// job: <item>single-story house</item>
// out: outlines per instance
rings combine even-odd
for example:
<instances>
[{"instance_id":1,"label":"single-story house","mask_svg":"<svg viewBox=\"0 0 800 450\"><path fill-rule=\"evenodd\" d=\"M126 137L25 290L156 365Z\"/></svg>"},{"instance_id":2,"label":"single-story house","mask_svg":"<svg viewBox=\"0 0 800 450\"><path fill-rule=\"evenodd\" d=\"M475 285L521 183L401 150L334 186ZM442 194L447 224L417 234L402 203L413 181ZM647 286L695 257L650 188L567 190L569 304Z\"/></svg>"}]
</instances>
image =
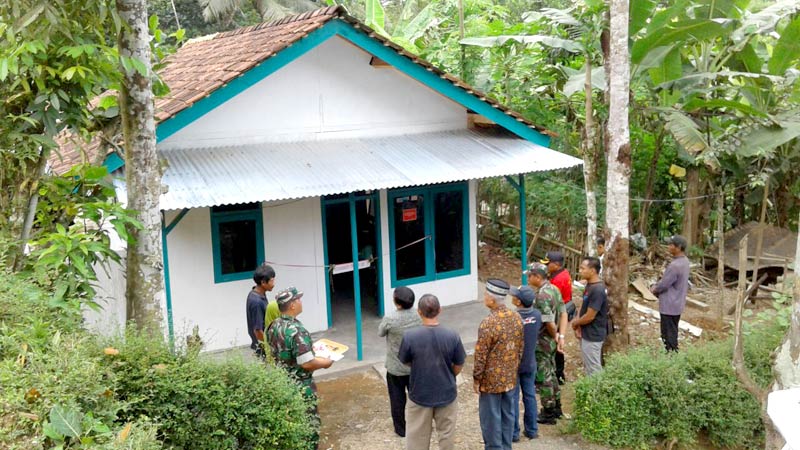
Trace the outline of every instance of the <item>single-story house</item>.
<instances>
[{"instance_id":1,"label":"single-story house","mask_svg":"<svg viewBox=\"0 0 800 450\"><path fill-rule=\"evenodd\" d=\"M244 308L254 269L266 260L277 270L277 289L293 285L305 292L302 322L313 332L336 326L356 327L361 357L361 315L380 315L393 307L391 293L397 286L410 286L419 295L432 292L446 305L478 299L476 179L505 176L520 189L525 187L521 174L579 166L580 159L548 149L549 134L518 114L399 47L351 17L341 7L329 7L301 15L189 41L172 56L160 74L172 92L156 102L158 150L164 164L162 208L163 216L167 317L170 336L198 326L209 351L248 344ZM125 162L113 152L105 160L112 170ZM492 123L492 127L475 127L475 122Z\"/></svg>"}]
</instances>

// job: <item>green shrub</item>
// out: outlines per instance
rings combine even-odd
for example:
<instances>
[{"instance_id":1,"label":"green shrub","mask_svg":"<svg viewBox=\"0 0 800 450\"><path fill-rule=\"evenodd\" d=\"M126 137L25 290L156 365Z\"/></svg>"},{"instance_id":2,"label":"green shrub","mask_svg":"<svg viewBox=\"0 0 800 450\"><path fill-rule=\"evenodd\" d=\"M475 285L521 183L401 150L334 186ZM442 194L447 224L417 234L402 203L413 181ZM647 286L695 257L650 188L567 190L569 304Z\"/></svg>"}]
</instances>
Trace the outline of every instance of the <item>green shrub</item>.
<instances>
[{"instance_id":1,"label":"green shrub","mask_svg":"<svg viewBox=\"0 0 800 450\"><path fill-rule=\"evenodd\" d=\"M120 352L110 366L118 379L120 395L128 406L119 414L128 421L147 416L159 424L160 437L167 446L178 448L207 449L297 449L307 448L314 432L314 424L308 413L309 405L294 382L280 369L262 364L238 360L217 362L202 358L191 352L171 353L165 345L134 333L128 333L124 341L117 344Z\"/></svg>"},{"instance_id":2,"label":"green shrub","mask_svg":"<svg viewBox=\"0 0 800 450\"><path fill-rule=\"evenodd\" d=\"M603 372L587 378L582 378L575 383L575 414L574 427L587 439L615 447L651 448L660 440L691 444L700 433L705 433L714 446L755 448L763 445L763 426L760 419L760 406L739 384L731 367L732 342L728 341L684 348L680 354L666 354L661 350L639 349L623 355L615 355L610 358ZM745 357L751 373L763 387L770 382L770 353L779 343L784 329L774 326L766 326L750 334L745 341Z\"/></svg>"},{"instance_id":3,"label":"green shrub","mask_svg":"<svg viewBox=\"0 0 800 450\"><path fill-rule=\"evenodd\" d=\"M143 422L130 423L130 428L123 433L128 424L118 420L118 413L125 405L115 396L116 378L108 369L106 357L93 338L79 328L80 315L75 311L49 308L49 297L26 278L0 273L0 387L0 449L41 449L59 445L64 448L154 450L162 447L156 439L154 425Z\"/></svg>"}]
</instances>

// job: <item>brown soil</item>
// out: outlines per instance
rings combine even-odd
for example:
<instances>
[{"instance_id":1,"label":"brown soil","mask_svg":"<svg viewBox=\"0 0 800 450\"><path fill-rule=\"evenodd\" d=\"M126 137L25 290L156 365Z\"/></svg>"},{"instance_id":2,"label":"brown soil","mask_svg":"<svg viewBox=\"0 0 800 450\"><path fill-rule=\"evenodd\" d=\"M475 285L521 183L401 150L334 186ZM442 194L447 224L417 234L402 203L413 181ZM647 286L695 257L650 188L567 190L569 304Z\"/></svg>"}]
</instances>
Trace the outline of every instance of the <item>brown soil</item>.
<instances>
[{"instance_id":1,"label":"brown soil","mask_svg":"<svg viewBox=\"0 0 800 450\"><path fill-rule=\"evenodd\" d=\"M372 450L376 449L399 450L404 449L404 439L395 435L389 411L389 403L385 385L375 370L364 372L318 383L320 400L319 410L322 421L320 449L339 450ZM459 378L459 391L458 398L459 408L456 432L456 449L477 450L483 448L478 416L478 400L472 389L470 377L473 361L470 355ZM533 440L523 439L513 447L523 449L545 448L549 450L602 449L603 447L592 445L573 435L565 435L562 430L566 421L558 425L539 425L539 439ZM570 411L573 395L569 389L565 389L562 401L565 411ZM438 449L434 432L431 449Z\"/></svg>"},{"instance_id":2,"label":"brown soil","mask_svg":"<svg viewBox=\"0 0 800 450\"><path fill-rule=\"evenodd\" d=\"M322 423L320 448L333 450L402 449L404 440L394 435L385 384L375 370L364 372L318 383L320 395L320 412ZM710 309L706 312L687 307L681 319L704 329L701 338L696 338L683 331L680 336L680 345L727 337L732 318L726 312L734 303L736 290L726 289L722 297L717 289L705 284L694 288L690 293L691 297L709 304ZM459 387L459 416L457 424L457 449L478 449L483 448L478 418L477 397L472 391L472 383L468 379L472 371L472 358L470 355L464 368ZM493 277L503 278L513 284L521 282L521 264L502 250L486 244L480 250L479 278L483 280ZM598 449L603 448L585 442L579 436L563 434L567 420L563 420L556 426L539 426L540 439L531 441L524 439L513 447L521 449L546 448L550 450ZM658 321L629 308L629 331L633 347L647 346L660 347L660 327ZM574 396L570 384L583 371L577 340L568 336L565 350L567 383L562 388L562 407L567 414L571 414ZM638 275L654 283L662 271L663 260L658 267L634 265L632 278ZM657 310L657 303L645 300L632 289L628 299ZM752 309L757 312L771 307L770 302L760 300ZM720 301L726 314L721 326L718 319ZM698 275L701 284L707 274ZM580 299L576 292L575 301L580 305ZM432 450L438 448L433 438Z\"/></svg>"}]
</instances>

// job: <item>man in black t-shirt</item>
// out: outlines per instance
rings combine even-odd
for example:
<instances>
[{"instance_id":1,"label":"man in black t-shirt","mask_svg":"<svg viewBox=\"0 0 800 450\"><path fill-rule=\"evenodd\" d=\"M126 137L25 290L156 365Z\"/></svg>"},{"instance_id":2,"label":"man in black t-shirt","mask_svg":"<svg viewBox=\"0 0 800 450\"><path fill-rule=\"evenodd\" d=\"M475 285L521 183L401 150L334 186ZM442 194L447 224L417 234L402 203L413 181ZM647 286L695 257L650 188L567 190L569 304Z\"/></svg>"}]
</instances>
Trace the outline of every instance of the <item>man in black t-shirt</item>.
<instances>
[{"instance_id":1,"label":"man in black t-shirt","mask_svg":"<svg viewBox=\"0 0 800 450\"><path fill-rule=\"evenodd\" d=\"M454 450L457 409L457 392L456 377L462 369L466 356L460 337L456 332L439 325L438 316L441 310L438 298L430 293L421 297L418 304L418 312L422 320L422 326L410 329L404 333L398 355L400 361L411 367L408 396L409 400L406 407L406 450L429 450L432 429L432 422L435 421L440 450Z\"/></svg>"},{"instance_id":2,"label":"man in black t-shirt","mask_svg":"<svg viewBox=\"0 0 800 450\"><path fill-rule=\"evenodd\" d=\"M608 313L609 309L606 288L604 284L599 277L601 267L599 259L595 257L585 257L581 263L579 269L580 276L587 281L579 316L572 321L572 326L581 342L581 351L584 364L584 369L587 376L602 370L601 354L603 344L607 335Z\"/></svg>"}]
</instances>

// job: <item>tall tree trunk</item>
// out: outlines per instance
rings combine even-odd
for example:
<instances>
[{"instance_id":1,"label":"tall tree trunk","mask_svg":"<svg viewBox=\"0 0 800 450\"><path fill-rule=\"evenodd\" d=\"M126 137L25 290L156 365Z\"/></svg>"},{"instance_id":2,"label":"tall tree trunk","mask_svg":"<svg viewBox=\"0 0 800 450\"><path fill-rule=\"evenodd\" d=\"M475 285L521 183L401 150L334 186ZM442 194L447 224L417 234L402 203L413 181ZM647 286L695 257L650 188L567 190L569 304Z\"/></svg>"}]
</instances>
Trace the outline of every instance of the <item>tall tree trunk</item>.
<instances>
[{"instance_id":1,"label":"tall tree trunk","mask_svg":"<svg viewBox=\"0 0 800 450\"><path fill-rule=\"evenodd\" d=\"M665 136L665 132L663 127L656 136L654 151L648 171L647 182L644 197L646 199L650 199L653 195L657 167L663 148L663 144ZM650 202L643 202L640 209L639 216L638 231L644 236L648 236L648 215L651 204Z\"/></svg>"},{"instance_id":2,"label":"tall tree trunk","mask_svg":"<svg viewBox=\"0 0 800 450\"><path fill-rule=\"evenodd\" d=\"M800 388L800 231L799 229L795 254L793 288L793 300L790 327L787 331L782 343L776 351L773 363L773 382L770 390L774 391L795 388ZM765 441L765 449L776 450L783 448L784 440L771 422L765 422L766 434Z\"/></svg>"},{"instance_id":3,"label":"tall tree trunk","mask_svg":"<svg viewBox=\"0 0 800 450\"><path fill-rule=\"evenodd\" d=\"M698 241L698 233L700 217L699 199L695 198L700 195L700 169L696 166L691 166L687 168L686 183L686 200L684 204L684 214L682 228L682 234L687 240L687 248L696 245L701 245L702 243Z\"/></svg>"},{"instance_id":4,"label":"tall tree trunk","mask_svg":"<svg viewBox=\"0 0 800 450\"><path fill-rule=\"evenodd\" d=\"M779 348L773 365L774 383L774 390L785 389L796 387L800 387L800 231L799 229L794 266L793 297L793 303L790 328L789 328L782 344Z\"/></svg>"},{"instance_id":5,"label":"tall tree trunk","mask_svg":"<svg viewBox=\"0 0 800 450\"><path fill-rule=\"evenodd\" d=\"M596 134L596 127L593 116L592 73L592 66L590 57L587 53L585 67L585 117L583 147L583 170L585 186L586 204L587 236L586 249L589 255L595 256L596 252L597 226L597 199L596 190L598 166L598 154Z\"/></svg>"},{"instance_id":6,"label":"tall tree trunk","mask_svg":"<svg viewBox=\"0 0 800 450\"><path fill-rule=\"evenodd\" d=\"M147 0L117 0L117 10L124 23L119 35L119 56L139 60L148 70L144 75L134 70L127 70L122 66L123 80L120 95L120 101L126 160L126 177L129 209L136 211L143 228L128 230L136 242L128 245L126 274L127 278L126 294L128 319L133 321L142 329L154 335L161 334L162 320L161 307L164 293L159 200L161 189L161 174L156 148L154 113L154 104L150 74L151 70L147 7Z\"/></svg>"},{"instance_id":7,"label":"tall tree trunk","mask_svg":"<svg viewBox=\"0 0 800 450\"><path fill-rule=\"evenodd\" d=\"M610 43L608 64L609 68L609 98L610 102L608 126L609 145L607 151L607 191L606 228L610 238L609 250L604 260L605 264L604 272L608 290L610 306L610 316L614 329L608 340L610 351L619 350L628 346L629 342L627 305L629 244L629 191L631 168L631 155L629 121L629 97L630 63L628 47L629 0L610 0Z\"/></svg>"},{"instance_id":8,"label":"tall tree trunk","mask_svg":"<svg viewBox=\"0 0 800 450\"><path fill-rule=\"evenodd\" d=\"M50 151L49 147L42 147L36 166L34 174L34 178L30 181L30 187L28 191L29 196L20 233L19 249L14 259L13 270L19 272L25 259L25 247L30 239L39 199L39 183L44 175Z\"/></svg>"},{"instance_id":9,"label":"tall tree trunk","mask_svg":"<svg viewBox=\"0 0 800 450\"><path fill-rule=\"evenodd\" d=\"M766 225L766 212L768 203L769 187L770 180L767 178L764 185L759 222L757 230L757 237L755 258L753 268L753 276L752 281L753 285L756 285L763 248L763 243L764 229ZM757 290L754 293L755 296L757 294Z\"/></svg>"},{"instance_id":10,"label":"tall tree trunk","mask_svg":"<svg viewBox=\"0 0 800 450\"><path fill-rule=\"evenodd\" d=\"M724 219L724 215L725 211L724 206L725 197L724 190L724 186L720 186L717 209L717 235L718 255L717 280L719 291L719 302L717 314L717 322L718 326L722 327L724 319L724 298L725 288L724 284L725 262L724 264L725 256Z\"/></svg>"}]
</instances>

